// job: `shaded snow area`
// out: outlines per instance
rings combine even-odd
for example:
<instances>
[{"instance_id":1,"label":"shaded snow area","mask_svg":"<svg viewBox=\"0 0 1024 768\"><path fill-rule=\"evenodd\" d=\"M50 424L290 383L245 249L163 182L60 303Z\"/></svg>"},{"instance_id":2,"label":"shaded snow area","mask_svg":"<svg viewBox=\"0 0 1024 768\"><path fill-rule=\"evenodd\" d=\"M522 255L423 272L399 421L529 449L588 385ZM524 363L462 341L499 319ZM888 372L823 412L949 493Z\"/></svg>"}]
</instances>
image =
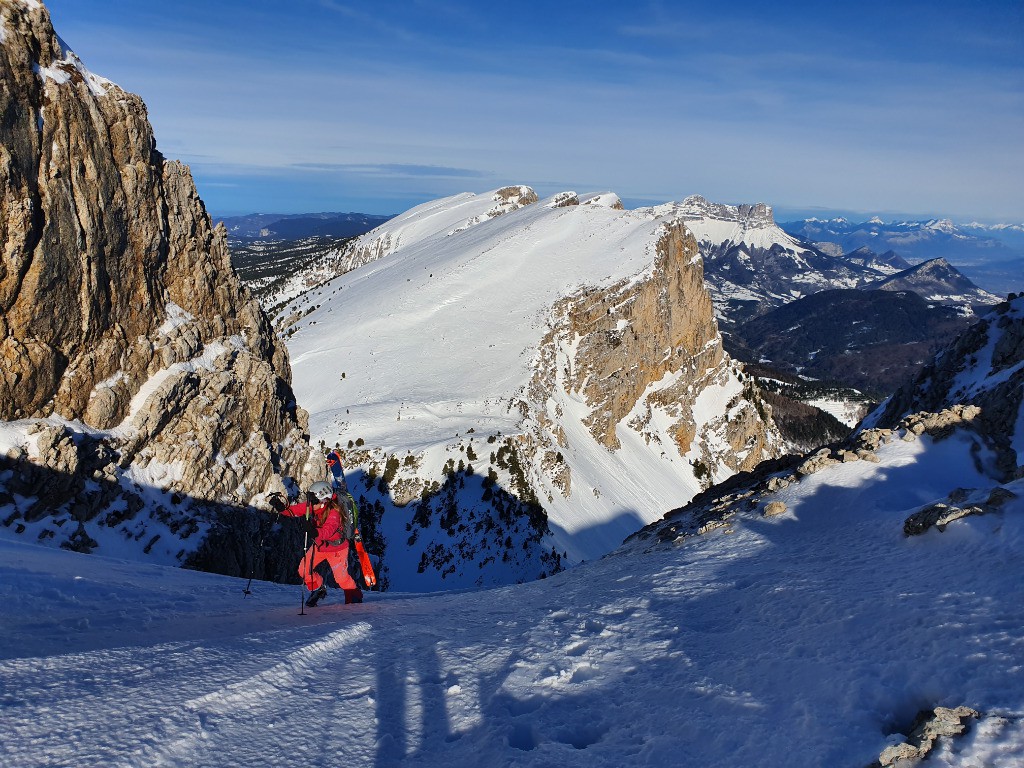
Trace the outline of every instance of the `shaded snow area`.
<instances>
[{"instance_id":1,"label":"shaded snow area","mask_svg":"<svg viewBox=\"0 0 1024 768\"><path fill-rule=\"evenodd\" d=\"M243 580L0 541L0 765L9 766L357 765L362 766L868 766L886 747L904 740L919 710L966 705L982 713L957 740L940 739L927 766L1012 766L1024 761L1024 480L1005 487L1016 495L992 514L969 517L909 539L902 532L906 516L960 487L984 490L993 483L975 471L970 438L959 432L944 440L893 441L878 448L879 464L862 461L831 466L774 494L790 511L770 519L752 511L735 515L728 526L674 544L635 539L612 555L530 584L469 593L368 595L362 605L342 606L335 597L299 616L300 587L257 583L243 600Z\"/></svg>"},{"instance_id":2,"label":"shaded snow area","mask_svg":"<svg viewBox=\"0 0 1024 768\"><path fill-rule=\"evenodd\" d=\"M1003 328L1013 322L1020 323L1024 316L1024 298L1018 298L1011 302L1001 321L991 321L985 346L975 351L968 360L949 388L950 395L962 402L969 402L983 393L1010 380L1024 368L1024 360L1008 366L1004 359L999 365L995 364L994 356L997 349L1003 341ZM990 314L985 320L992 319Z\"/></svg>"},{"instance_id":3,"label":"shaded snow area","mask_svg":"<svg viewBox=\"0 0 1024 768\"><path fill-rule=\"evenodd\" d=\"M829 414L845 425L851 428L856 427L864 416L865 404L864 400L853 400L821 397L805 400L804 402Z\"/></svg>"}]
</instances>

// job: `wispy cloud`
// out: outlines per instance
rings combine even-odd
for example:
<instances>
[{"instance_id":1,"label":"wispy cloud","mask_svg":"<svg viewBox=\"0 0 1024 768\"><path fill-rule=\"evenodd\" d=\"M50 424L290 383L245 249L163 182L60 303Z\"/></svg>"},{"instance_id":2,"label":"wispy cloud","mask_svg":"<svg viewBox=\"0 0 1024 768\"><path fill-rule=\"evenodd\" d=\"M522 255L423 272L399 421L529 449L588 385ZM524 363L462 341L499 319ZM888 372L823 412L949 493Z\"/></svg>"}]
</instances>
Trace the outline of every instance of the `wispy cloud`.
<instances>
[{"instance_id":1,"label":"wispy cloud","mask_svg":"<svg viewBox=\"0 0 1024 768\"><path fill-rule=\"evenodd\" d=\"M144 96L162 152L194 163L211 183L240 183L239 194L324 196L317 209L359 209L343 200L355 194L401 210L400 195L419 201L460 191L482 191L508 181L544 186L540 179L565 179L560 188L611 189L626 198L669 199L696 192L731 202L759 201L848 208L995 208L1020 211L1024 165L1019 139L1024 126L1024 36L997 4L937 1L935 13L921 5L820 6L811 14L749 0L733 0L729 12L656 0L616 6L575 2L514 7L457 0L416 0L371 5L353 0L300 0L283 13L268 2L182 0L165 24L153 6L109 0L48 0L59 30L91 69Z\"/></svg>"},{"instance_id":2,"label":"wispy cloud","mask_svg":"<svg viewBox=\"0 0 1024 768\"><path fill-rule=\"evenodd\" d=\"M343 172L376 176L399 176L433 178L486 178L493 175L489 172L473 169L428 165L389 163L370 164L364 163L294 163L291 167L306 171L333 172Z\"/></svg>"},{"instance_id":3,"label":"wispy cloud","mask_svg":"<svg viewBox=\"0 0 1024 768\"><path fill-rule=\"evenodd\" d=\"M382 16L378 13L368 13L351 7L336 0L320 0L320 6L332 12L343 16L365 28L370 28L387 36L407 43L420 42L422 38L404 26L384 21Z\"/></svg>"}]
</instances>

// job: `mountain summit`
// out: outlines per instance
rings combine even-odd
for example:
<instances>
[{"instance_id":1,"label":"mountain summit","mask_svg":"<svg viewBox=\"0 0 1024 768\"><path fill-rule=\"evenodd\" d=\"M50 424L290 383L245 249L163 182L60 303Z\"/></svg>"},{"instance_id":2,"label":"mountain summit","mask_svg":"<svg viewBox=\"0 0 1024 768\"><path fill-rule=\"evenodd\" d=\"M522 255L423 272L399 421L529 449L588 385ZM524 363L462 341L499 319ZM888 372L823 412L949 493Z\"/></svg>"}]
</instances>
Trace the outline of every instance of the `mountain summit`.
<instances>
[{"instance_id":1,"label":"mountain summit","mask_svg":"<svg viewBox=\"0 0 1024 768\"><path fill-rule=\"evenodd\" d=\"M865 286L868 290L908 291L916 293L926 300L947 304L955 304L971 306L992 305L998 304L1001 298L979 288L944 258L937 258L919 264Z\"/></svg>"}]
</instances>

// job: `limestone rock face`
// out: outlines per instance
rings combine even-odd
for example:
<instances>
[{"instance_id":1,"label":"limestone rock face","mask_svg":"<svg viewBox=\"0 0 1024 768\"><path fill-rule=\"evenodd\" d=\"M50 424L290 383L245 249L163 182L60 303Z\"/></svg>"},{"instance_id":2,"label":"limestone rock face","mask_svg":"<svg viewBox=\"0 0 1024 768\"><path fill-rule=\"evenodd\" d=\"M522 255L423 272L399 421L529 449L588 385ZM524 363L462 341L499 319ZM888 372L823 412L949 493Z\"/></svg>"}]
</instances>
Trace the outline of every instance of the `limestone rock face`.
<instances>
[{"instance_id":1,"label":"limestone rock face","mask_svg":"<svg viewBox=\"0 0 1024 768\"><path fill-rule=\"evenodd\" d=\"M888 746L874 765L883 766L917 765L921 759L926 758L933 749L940 738L950 739L963 735L968 729L971 721L981 717L981 713L967 706L961 706L950 708L940 706L919 713L907 741Z\"/></svg>"},{"instance_id":2,"label":"limestone rock face","mask_svg":"<svg viewBox=\"0 0 1024 768\"><path fill-rule=\"evenodd\" d=\"M645 434L657 408L673 418L671 433L682 455L695 448L708 480L721 469L724 474L750 469L764 459L780 455L782 442L770 417L770 408L758 399L754 384L748 384L716 417L704 421L695 411L699 395L708 387L722 385L735 374L722 346L710 297L704 285L702 265L694 239L680 222L666 224L657 244L653 267L642 280L628 279L604 288L588 288L564 299L554 307L552 325L544 338L530 389L530 401L543 403L556 385L579 396L591 410L584 422L595 439L611 451L620 447L615 427L624 422ZM559 350L572 350L571 359L559 369ZM550 431L554 420L541 413L537 420ZM728 450L713 452L709 445L728 446ZM563 444L558 430L554 430L556 442ZM561 490L567 492L567 476Z\"/></svg>"},{"instance_id":3,"label":"limestone rock face","mask_svg":"<svg viewBox=\"0 0 1024 768\"><path fill-rule=\"evenodd\" d=\"M58 418L110 433L108 442L118 452L120 469L143 468L153 462L177 466L164 487L200 499L239 502L282 485L281 475L301 476L309 454L305 413L295 405L286 350L276 339L263 312L231 269L224 228L213 228L187 167L158 153L142 99L89 72L55 34L45 7L22 0L0 0L0 418L4 420ZM62 458L50 468L73 473Z\"/></svg>"}]
</instances>

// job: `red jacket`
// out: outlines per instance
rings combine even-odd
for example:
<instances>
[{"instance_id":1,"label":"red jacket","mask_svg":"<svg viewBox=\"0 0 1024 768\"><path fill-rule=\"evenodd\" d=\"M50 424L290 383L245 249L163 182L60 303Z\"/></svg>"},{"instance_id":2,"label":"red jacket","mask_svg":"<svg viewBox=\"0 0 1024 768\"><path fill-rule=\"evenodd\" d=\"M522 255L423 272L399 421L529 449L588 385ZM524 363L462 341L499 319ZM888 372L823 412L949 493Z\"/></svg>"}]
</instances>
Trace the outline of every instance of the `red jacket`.
<instances>
[{"instance_id":1,"label":"red jacket","mask_svg":"<svg viewBox=\"0 0 1024 768\"><path fill-rule=\"evenodd\" d=\"M295 517L305 517L311 509L310 519L317 528L316 546L320 552L332 552L340 550L348 545L345 535L345 527L341 512L335 502L328 501L314 505L303 502L294 504L281 511L283 515Z\"/></svg>"}]
</instances>

